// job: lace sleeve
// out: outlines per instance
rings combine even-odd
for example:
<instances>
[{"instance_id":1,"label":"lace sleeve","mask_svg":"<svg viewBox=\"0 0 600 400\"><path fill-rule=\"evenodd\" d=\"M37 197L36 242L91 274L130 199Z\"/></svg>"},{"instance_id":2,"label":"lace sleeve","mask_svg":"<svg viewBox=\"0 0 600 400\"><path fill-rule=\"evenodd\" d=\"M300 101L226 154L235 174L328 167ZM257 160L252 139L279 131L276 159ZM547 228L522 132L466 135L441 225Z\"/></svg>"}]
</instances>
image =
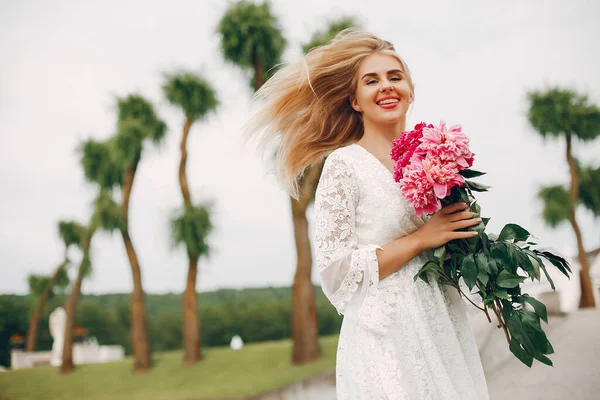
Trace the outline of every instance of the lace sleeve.
<instances>
[{"instance_id":1,"label":"lace sleeve","mask_svg":"<svg viewBox=\"0 0 600 400\"><path fill-rule=\"evenodd\" d=\"M358 198L358 189L356 179L351 168L337 154L333 153L326 160L317 190L315 200L316 232L315 243L317 264L321 279L322 290L340 314L346 314L346 308L352 300L358 308L363 303L370 288L376 287L379 280L378 263L376 248L382 248L378 245L357 246L355 215Z\"/></svg>"}]
</instances>

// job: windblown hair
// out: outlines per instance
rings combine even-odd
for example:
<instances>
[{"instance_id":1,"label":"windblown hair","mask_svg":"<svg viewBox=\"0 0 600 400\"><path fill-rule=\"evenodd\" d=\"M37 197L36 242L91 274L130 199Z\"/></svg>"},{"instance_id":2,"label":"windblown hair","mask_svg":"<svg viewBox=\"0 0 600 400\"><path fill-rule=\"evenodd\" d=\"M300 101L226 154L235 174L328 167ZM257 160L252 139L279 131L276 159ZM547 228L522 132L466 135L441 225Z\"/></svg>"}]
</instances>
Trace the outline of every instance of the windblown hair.
<instances>
[{"instance_id":1,"label":"windblown hair","mask_svg":"<svg viewBox=\"0 0 600 400\"><path fill-rule=\"evenodd\" d=\"M390 54L399 60L412 91L414 87L406 64L397 54L392 44L370 33L354 28L349 28L339 33L329 44L312 49L304 58L293 64L287 65L274 74L256 93L255 98L261 102L260 108L245 127L245 134L249 137L258 137L259 147L264 152L272 143L276 143L276 175L281 183L293 197L298 198L299 183L306 169L319 162L333 150L355 142L364 134L361 114L351 108L350 97L355 94L357 83L356 75L362 60L373 53Z\"/></svg>"}]
</instances>

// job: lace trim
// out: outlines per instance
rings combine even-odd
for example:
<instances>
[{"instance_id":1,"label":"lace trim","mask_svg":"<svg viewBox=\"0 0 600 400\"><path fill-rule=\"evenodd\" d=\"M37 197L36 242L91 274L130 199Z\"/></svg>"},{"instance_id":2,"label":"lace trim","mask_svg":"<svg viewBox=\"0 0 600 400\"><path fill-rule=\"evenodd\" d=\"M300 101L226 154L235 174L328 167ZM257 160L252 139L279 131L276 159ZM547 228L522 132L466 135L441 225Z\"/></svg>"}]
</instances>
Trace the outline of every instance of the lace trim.
<instances>
[{"instance_id":1,"label":"lace trim","mask_svg":"<svg viewBox=\"0 0 600 400\"><path fill-rule=\"evenodd\" d=\"M357 291L360 283L363 279L365 269L369 268L370 275L369 288L369 293L374 290L376 291L379 279L378 262L376 253L376 249L383 249L379 245L369 245L357 251L352 256L350 269L339 289L331 296L330 300L340 315L343 314L348 304Z\"/></svg>"}]
</instances>

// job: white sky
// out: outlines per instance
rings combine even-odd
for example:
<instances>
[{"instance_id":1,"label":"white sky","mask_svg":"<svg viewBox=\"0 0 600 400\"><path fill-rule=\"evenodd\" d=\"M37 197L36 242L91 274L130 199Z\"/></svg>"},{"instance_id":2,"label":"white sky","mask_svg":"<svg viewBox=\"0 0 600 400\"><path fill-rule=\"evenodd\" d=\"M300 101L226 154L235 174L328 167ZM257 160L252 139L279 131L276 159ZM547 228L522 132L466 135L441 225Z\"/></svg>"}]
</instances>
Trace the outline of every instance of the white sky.
<instances>
[{"instance_id":1,"label":"white sky","mask_svg":"<svg viewBox=\"0 0 600 400\"><path fill-rule=\"evenodd\" d=\"M184 252L170 247L168 218L181 203L177 174L183 116L167 104L161 92L162 73L179 68L198 70L213 83L222 104L216 114L193 126L189 147L188 175L194 200L214 200L213 256L202 261L198 284L200 291L224 287L259 287L291 284L295 267L295 256L287 195L277 186L253 147L241 143L239 130L250 114L251 91L243 74L222 60L215 28L228 3L216 0L182 1L17 1L0 0L0 293L25 293L27 273L50 273L60 261L63 253L57 233L57 220L73 218L86 223L95 189L84 181L75 148L85 137L104 138L115 132L115 98L136 91L151 99L170 128L163 148L147 150L138 171L130 208L131 233L141 264L145 290L152 293L183 291L187 264ZM600 3L593 1L510 1L506 2L456 1L415 2L401 1L306 0L272 2L288 43L286 61L300 56L300 45L329 20L342 15L356 15L364 27L392 42L408 63L416 83L416 103L408 124L421 121L459 123L471 138L476 168L489 173L481 182L494 186L491 192L478 196L485 216L492 216L489 230L498 232L506 222L519 223L537 236L542 244L570 253L577 247L570 227L550 231L538 218L541 208L534 195L541 184L567 182L568 175L562 143L541 140L527 123L526 91L558 84L587 92L596 103L600 103L600 48L598 44ZM93 276L84 283L84 292L130 292L131 274L120 235L97 235L93 249ZM581 212L579 216L588 249L600 246L600 221L594 222L590 213ZM600 142L575 145L575 153L585 160L598 162Z\"/></svg>"}]
</instances>

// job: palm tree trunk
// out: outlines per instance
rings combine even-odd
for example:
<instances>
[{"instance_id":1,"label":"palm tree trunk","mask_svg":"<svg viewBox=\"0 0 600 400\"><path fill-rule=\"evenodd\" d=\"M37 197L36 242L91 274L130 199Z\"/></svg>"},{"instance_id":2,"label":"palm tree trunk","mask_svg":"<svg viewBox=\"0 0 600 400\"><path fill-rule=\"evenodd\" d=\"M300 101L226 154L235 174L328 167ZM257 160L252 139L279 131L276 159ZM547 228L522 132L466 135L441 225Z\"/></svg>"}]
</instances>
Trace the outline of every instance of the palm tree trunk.
<instances>
[{"instance_id":1,"label":"palm tree trunk","mask_svg":"<svg viewBox=\"0 0 600 400\"><path fill-rule=\"evenodd\" d=\"M122 217L124 222L124 227L122 231L122 235L127 254L131 267L133 282L133 290L131 298L131 338L134 357L134 374L142 373L151 368L152 364L144 301L144 294L142 284L141 271L137 255L131 240L128 229L128 207L136 170L136 165L126 172L123 187Z\"/></svg>"},{"instance_id":2,"label":"palm tree trunk","mask_svg":"<svg viewBox=\"0 0 600 400\"><path fill-rule=\"evenodd\" d=\"M183 333L184 365L190 365L201 360L201 347L200 322L198 313L196 285L197 275L198 257L191 253L188 248L188 254L189 264L185 290L182 297ZM181 159L179 169L179 177L180 185L186 211L191 211L192 207L191 197L187 180L186 172L187 154L187 141L190 128L193 122L192 117L187 117L183 130L183 134L180 148L181 152Z\"/></svg>"},{"instance_id":3,"label":"palm tree trunk","mask_svg":"<svg viewBox=\"0 0 600 400\"><path fill-rule=\"evenodd\" d=\"M567 142L566 149L566 155L569 167L571 177L570 198L571 206L569 210L569 219L576 235L579 260L581 266L580 275L581 295L579 308L595 308L595 302L593 292L593 288L589 274L589 261L583 243L581 232L575 216L575 209L577 204L579 192L579 181L576 166L572 154L572 138L569 133L566 138Z\"/></svg>"},{"instance_id":4,"label":"palm tree trunk","mask_svg":"<svg viewBox=\"0 0 600 400\"><path fill-rule=\"evenodd\" d=\"M180 146L181 156L180 164L179 169L179 178L180 186L182 194L184 200L184 204L186 208L191 207L191 197L187 180L186 172L187 156L187 141L189 133L193 120L190 116L186 120L183 130L183 134Z\"/></svg>"},{"instance_id":5,"label":"palm tree trunk","mask_svg":"<svg viewBox=\"0 0 600 400\"><path fill-rule=\"evenodd\" d=\"M264 68L260 59L256 53L256 48L254 48L252 56L254 73L254 88L257 92L264 83L265 83Z\"/></svg>"},{"instance_id":6,"label":"palm tree trunk","mask_svg":"<svg viewBox=\"0 0 600 400\"><path fill-rule=\"evenodd\" d=\"M312 264L312 258L310 242L308 235L308 222L306 216L306 211L315 191L322 168L322 164L311 167L307 172L301 184L299 201L290 197L296 249L297 253L297 265L292 288L292 318L291 325L293 345L292 356L292 364L304 364L317 359L320 355L320 350L318 342L318 329L316 308L313 285L311 280Z\"/></svg>"},{"instance_id":7,"label":"palm tree trunk","mask_svg":"<svg viewBox=\"0 0 600 400\"><path fill-rule=\"evenodd\" d=\"M201 360L201 350L200 322L198 313L196 285L197 273L197 258L191 257L189 261L189 265L185 291L182 297L183 321L183 336L184 358L184 365L190 365Z\"/></svg>"},{"instance_id":8,"label":"palm tree trunk","mask_svg":"<svg viewBox=\"0 0 600 400\"><path fill-rule=\"evenodd\" d=\"M42 312L51 292L55 285L62 271L67 264L66 258L56 269L44 291L38 300L36 308L30 319L26 341L26 352L34 352L36 343L40 317Z\"/></svg>"},{"instance_id":9,"label":"palm tree trunk","mask_svg":"<svg viewBox=\"0 0 600 400\"><path fill-rule=\"evenodd\" d=\"M62 361L60 369L60 374L67 374L73 371L74 367L72 350L73 348L73 329L78 300L80 296L82 281L84 276L84 272L85 255L78 270L78 274L65 305L66 319L62 357Z\"/></svg>"}]
</instances>

